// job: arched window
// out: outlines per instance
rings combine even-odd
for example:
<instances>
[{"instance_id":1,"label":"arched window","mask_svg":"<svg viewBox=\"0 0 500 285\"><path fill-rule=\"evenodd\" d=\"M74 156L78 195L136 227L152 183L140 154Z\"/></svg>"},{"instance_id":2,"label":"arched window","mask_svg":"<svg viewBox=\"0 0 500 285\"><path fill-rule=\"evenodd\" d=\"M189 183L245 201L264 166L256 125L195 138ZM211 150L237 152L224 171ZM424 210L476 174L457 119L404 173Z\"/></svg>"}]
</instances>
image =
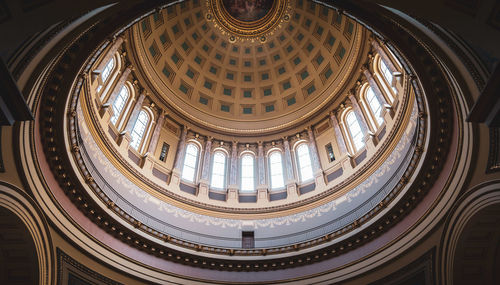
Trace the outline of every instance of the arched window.
<instances>
[{"instance_id":1,"label":"arched window","mask_svg":"<svg viewBox=\"0 0 500 285\"><path fill-rule=\"evenodd\" d=\"M283 188L284 186L283 167L282 160L282 156L280 152L278 151L273 151L269 157L269 165L271 180L271 189L276 189Z\"/></svg>"},{"instance_id":2,"label":"arched window","mask_svg":"<svg viewBox=\"0 0 500 285\"><path fill-rule=\"evenodd\" d=\"M181 174L182 179L192 182L194 182L196 170L197 162L198 162L199 148L193 143L188 143L186 147L186 151L184 159L184 162L182 170L182 176Z\"/></svg>"},{"instance_id":3,"label":"arched window","mask_svg":"<svg viewBox=\"0 0 500 285\"><path fill-rule=\"evenodd\" d=\"M364 135L361 129L361 127L357 118L354 112L350 111L346 116L346 120L347 128L351 136L352 141L353 145L354 151L358 151L360 149L364 146L363 135Z\"/></svg>"},{"instance_id":4,"label":"arched window","mask_svg":"<svg viewBox=\"0 0 500 285\"><path fill-rule=\"evenodd\" d=\"M309 180L313 178L313 173L310 155L309 148L307 144L303 143L297 147L297 155L298 167L301 181L303 182Z\"/></svg>"},{"instance_id":5,"label":"arched window","mask_svg":"<svg viewBox=\"0 0 500 285\"><path fill-rule=\"evenodd\" d=\"M382 74L389 85L390 87L392 84L393 76L386 64L381 58L380 61L380 67Z\"/></svg>"},{"instance_id":6,"label":"arched window","mask_svg":"<svg viewBox=\"0 0 500 285\"><path fill-rule=\"evenodd\" d=\"M224 152L220 151L216 151L213 156L212 170L211 181L211 186L212 188L223 189L225 186L226 159L226 155Z\"/></svg>"},{"instance_id":7,"label":"arched window","mask_svg":"<svg viewBox=\"0 0 500 285\"><path fill-rule=\"evenodd\" d=\"M372 88L368 87L366 92L366 96L365 98L368 105L379 127L382 123L383 121L382 114L382 106L380 102L376 96Z\"/></svg>"},{"instance_id":8,"label":"arched window","mask_svg":"<svg viewBox=\"0 0 500 285\"><path fill-rule=\"evenodd\" d=\"M130 95L129 92L128 88L125 86L123 86L120 91L118 95L114 101L112 106L113 110L113 116L110 121L114 124L116 124L117 120L122 112L126 103L127 102Z\"/></svg>"},{"instance_id":9,"label":"arched window","mask_svg":"<svg viewBox=\"0 0 500 285\"><path fill-rule=\"evenodd\" d=\"M109 77L111 73L115 66L115 61L114 57L111 57L111 58L105 66L103 70L102 69L101 78L102 82L105 83Z\"/></svg>"},{"instance_id":10,"label":"arched window","mask_svg":"<svg viewBox=\"0 0 500 285\"><path fill-rule=\"evenodd\" d=\"M140 145L142 141L148 124L150 119L149 116L145 110L141 110L138 116L131 133L131 144L130 144L134 149L138 150Z\"/></svg>"},{"instance_id":11,"label":"arched window","mask_svg":"<svg viewBox=\"0 0 500 285\"><path fill-rule=\"evenodd\" d=\"M254 158L251 154L246 154L242 156L241 161L241 188L239 188L243 191L251 191L255 190L254 181Z\"/></svg>"},{"instance_id":12,"label":"arched window","mask_svg":"<svg viewBox=\"0 0 500 285\"><path fill-rule=\"evenodd\" d=\"M387 66L387 65L380 57L380 70L384 78L387 83L388 87L390 87L393 91L395 93L397 92L396 88L393 86L392 85L393 79L393 75L392 73Z\"/></svg>"}]
</instances>

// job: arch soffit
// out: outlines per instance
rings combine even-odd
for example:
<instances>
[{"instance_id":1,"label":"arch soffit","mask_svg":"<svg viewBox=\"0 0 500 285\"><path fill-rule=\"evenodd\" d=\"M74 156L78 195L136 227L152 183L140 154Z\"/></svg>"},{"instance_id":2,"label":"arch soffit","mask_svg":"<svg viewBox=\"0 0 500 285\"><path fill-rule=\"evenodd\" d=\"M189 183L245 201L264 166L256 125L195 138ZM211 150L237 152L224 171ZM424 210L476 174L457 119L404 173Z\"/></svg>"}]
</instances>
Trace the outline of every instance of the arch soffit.
<instances>
[{"instance_id":1,"label":"arch soffit","mask_svg":"<svg viewBox=\"0 0 500 285\"><path fill-rule=\"evenodd\" d=\"M52 267L54 263L52 240L49 229L47 227L47 222L43 216L39 214L39 210L35 203L21 190L11 184L0 183L0 206L16 215L23 223L29 232L37 251L36 254L38 260L39 272L38 280L40 284L53 284L55 277L55 268Z\"/></svg>"}]
</instances>

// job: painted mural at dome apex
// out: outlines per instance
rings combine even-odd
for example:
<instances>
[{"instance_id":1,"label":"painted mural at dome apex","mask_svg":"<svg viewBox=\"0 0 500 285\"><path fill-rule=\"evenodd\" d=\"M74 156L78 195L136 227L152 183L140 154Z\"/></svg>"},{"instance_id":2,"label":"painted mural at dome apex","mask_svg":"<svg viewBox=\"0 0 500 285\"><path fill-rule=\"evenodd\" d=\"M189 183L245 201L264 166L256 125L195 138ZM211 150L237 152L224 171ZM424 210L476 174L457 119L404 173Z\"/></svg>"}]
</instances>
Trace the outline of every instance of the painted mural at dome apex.
<instances>
[{"instance_id":1,"label":"painted mural at dome apex","mask_svg":"<svg viewBox=\"0 0 500 285\"><path fill-rule=\"evenodd\" d=\"M251 22L256 21L262 18L267 15L272 8L275 0L222 0L223 5L226 10L231 16L237 20L245 22Z\"/></svg>"}]
</instances>

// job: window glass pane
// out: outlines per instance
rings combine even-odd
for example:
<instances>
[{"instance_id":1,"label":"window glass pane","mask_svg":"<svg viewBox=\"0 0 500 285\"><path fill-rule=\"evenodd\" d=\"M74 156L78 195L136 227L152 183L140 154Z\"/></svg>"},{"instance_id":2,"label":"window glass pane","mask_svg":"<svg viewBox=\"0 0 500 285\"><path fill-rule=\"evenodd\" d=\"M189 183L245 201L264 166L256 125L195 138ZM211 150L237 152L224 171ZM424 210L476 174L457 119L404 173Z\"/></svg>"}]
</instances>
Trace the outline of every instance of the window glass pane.
<instances>
[{"instance_id":1,"label":"window glass pane","mask_svg":"<svg viewBox=\"0 0 500 285\"><path fill-rule=\"evenodd\" d=\"M223 189L225 185L224 180L225 182L225 170L226 156L223 152L219 151L214 153L213 159L212 172L211 183L211 187L214 188Z\"/></svg>"},{"instance_id":2,"label":"window glass pane","mask_svg":"<svg viewBox=\"0 0 500 285\"><path fill-rule=\"evenodd\" d=\"M139 115L134 125L131 135L132 139L131 142L131 146L135 149L137 150L141 142L144 135L145 130L149 120L149 118L146 112L147 111L142 110L139 114Z\"/></svg>"},{"instance_id":3,"label":"window glass pane","mask_svg":"<svg viewBox=\"0 0 500 285\"><path fill-rule=\"evenodd\" d=\"M244 191L251 191L255 190L254 185L254 157L251 155L247 154L242 157L241 162L241 190Z\"/></svg>"},{"instance_id":4,"label":"window glass pane","mask_svg":"<svg viewBox=\"0 0 500 285\"><path fill-rule=\"evenodd\" d=\"M106 81L111 73L115 65L114 58L113 56L108 62L104 68L101 74L101 76L102 82L106 82Z\"/></svg>"},{"instance_id":5,"label":"window glass pane","mask_svg":"<svg viewBox=\"0 0 500 285\"><path fill-rule=\"evenodd\" d=\"M168 154L169 148L169 144L168 144L165 142L163 142L163 143L160 155L159 160L165 162Z\"/></svg>"},{"instance_id":6,"label":"window glass pane","mask_svg":"<svg viewBox=\"0 0 500 285\"><path fill-rule=\"evenodd\" d=\"M186 150L183 168L182 173L182 179L192 182L194 182L194 179L197 161L198 155L199 150L198 147L191 143L187 145Z\"/></svg>"},{"instance_id":7,"label":"window glass pane","mask_svg":"<svg viewBox=\"0 0 500 285\"><path fill-rule=\"evenodd\" d=\"M110 121L114 124L116 124L118 118L123 110L124 107L129 97L129 92L127 87L123 86L120 91L120 92L113 103L113 116Z\"/></svg>"},{"instance_id":8,"label":"window glass pane","mask_svg":"<svg viewBox=\"0 0 500 285\"><path fill-rule=\"evenodd\" d=\"M392 83L392 74L383 60L380 60L380 65L382 73L384 77L389 84L390 86Z\"/></svg>"},{"instance_id":9,"label":"window glass pane","mask_svg":"<svg viewBox=\"0 0 500 285\"><path fill-rule=\"evenodd\" d=\"M284 186L283 170L282 159L281 153L280 153L276 151L271 154L269 158L269 165L271 177L271 187L272 189L276 189L283 188Z\"/></svg>"},{"instance_id":10,"label":"window glass pane","mask_svg":"<svg viewBox=\"0 0 500 285\"><path fill-rule=\"evenodd\" d=\"M196 164L196 160L197 160L196 156L192 154L190 154L186 156L185 160L185 164L186 164L192 167Z\"/></svg>"},{"instance_id":11,"label":"window glass pane","mask_svg":"<svg viewBox=\"0 0 500 285\"><path fill-rule=\"evenodd\" d=\"M380 60L380 65L382 73L389 86L395 93L397 92L396 88L392 86L393 76L391 72L388 68L386 64L383 60Z\"/></svg>"},{"instance_id":12,"label":"window glass pane","mask_svg":"<svg viewBox=\"0 0 500 285\"><path fill-rule=\"evenodd\" d=\"M355 151L357 151L364 146L363 138L363 134L359 123L353 111L352 111L346 116L347 126L353 140Z\"/></svg>"},{"instance_id":13,"label":"window glass pane","mask_svg":"<svg viewBox=\"0 0 500 285\"><path fill-rule=\"evenodd\" d=\"M309 147L305 144L301 144L297 149L297 156L299 168L300 177L302 182L305 181L309 180L313 178L313 174L310 156L309 151Z\"/></svg>"},{"instance_id":14,"label":"window glass pane","mask_svg":"<svg viewBox=\"0 0 500 285\"><path fill-rule=\"evenodd\" d=\"M372 88L370 87L369 87L366 94L366 99L369 106L374 115L378 125L380 126L382 124L383 120L381 112L382 111L382 107L378 99L375 95Z\"/></svg>"}]
</instances>

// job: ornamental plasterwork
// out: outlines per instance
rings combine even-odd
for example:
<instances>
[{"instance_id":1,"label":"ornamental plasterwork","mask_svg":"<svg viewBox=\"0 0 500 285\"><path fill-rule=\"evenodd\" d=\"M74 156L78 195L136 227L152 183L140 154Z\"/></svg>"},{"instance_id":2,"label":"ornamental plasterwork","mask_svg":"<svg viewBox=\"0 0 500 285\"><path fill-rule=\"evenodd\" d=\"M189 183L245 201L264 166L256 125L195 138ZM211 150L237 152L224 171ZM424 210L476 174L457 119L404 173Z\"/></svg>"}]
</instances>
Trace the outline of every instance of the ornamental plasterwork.
<instances>
[{"instance_id":1,"label":"ornamental plasterwork","mask_svg":"<svg viewBox=\"0 0 500 285\"><path fill-rule=\"evenodd\" d=\"M292 4L293 0L271 0L253 1L209 0L205 0L206 13L205 18L224 36L232 43L248 41L253 42L264 42L282 28L283 24L289 21L292 10ZM254 13L259 9L263 11L260 14L246 19L245 20L235 14L248 15Z\"/></svg>"}]
</instances>

